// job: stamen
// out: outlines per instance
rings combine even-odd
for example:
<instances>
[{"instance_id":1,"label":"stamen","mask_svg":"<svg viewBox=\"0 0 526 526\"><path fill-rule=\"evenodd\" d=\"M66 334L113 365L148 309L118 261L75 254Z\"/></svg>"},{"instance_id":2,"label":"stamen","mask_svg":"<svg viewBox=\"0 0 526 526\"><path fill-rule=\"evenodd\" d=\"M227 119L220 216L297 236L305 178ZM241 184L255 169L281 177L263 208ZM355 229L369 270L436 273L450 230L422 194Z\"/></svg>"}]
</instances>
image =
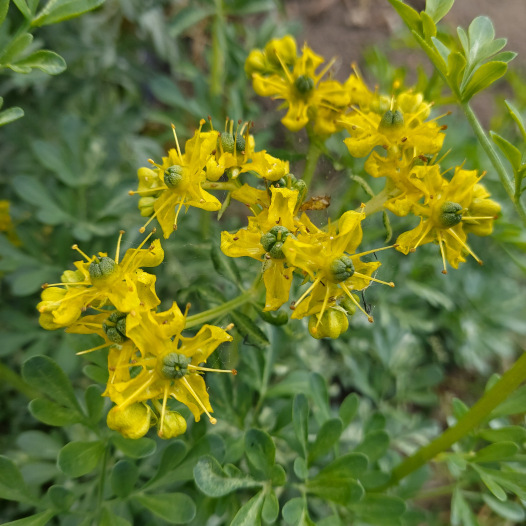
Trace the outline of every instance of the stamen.
<instances>
[{"instance_id":1,"label":"stamen","mask_svg":"<svg viewBox=\"0 0 526 526\"><path fill-rule=\"evenodd\" d=\"M461 220L463 221L472 220L494 220L498 218L498 216L477 216L479 217L471 216L463 216Z\"/></svg>"},{"instance_id":2,"label":"stamen","mask_svg":"<svg viewBox=\"0 0 526 526\"><path fill-rule=\"evenodd\" d=\"M152 372L149 372L150 376L143 384L142 386L141 386L125 400L118 406L121 410L125 408L132 403L134 403L133 400L141 393L148 388L150 384L154 381L155 377Z\"/></svg>"},{"instance_id":3,"label":"stamen","mask_svg":"<svg viewBox=\"0 0 526 526\"><path fill-rule=\"evenodd\" d=\"M114 345L116 344L113 342L109 342L111 343L106 343L93 348L82 351L76 353L76 355L82 355L90 353L100 349Z\"/></svg>"},{"instance_id":4,"label":"stamen","mask_svg":"<svg viewBox=\"0 0 526 526\"><path fill-rule=\"evenodd\" d=\"M291 310L295 310L297 307L305 298L315 287L321 280L321 278L317 278L307 290L303 294L298 301L294 302L290 305Z\"/></svg>"},{"instance_id":5,"label":"stamen","mask_svg":"<svg viewBox=\"0 0 526 526\"><path fill-rule=\"evenodd\" d=\"M238 371L234 369L230 370L217 369L198 366L197 366L190 364L187 367L195 370L207 372L226 373L230 373L236 376L237 372Z\"/></svg>"},{"instance_id":6,"label":"stamen","mask_svg":"<svg viewBox=\"0 0 526 526\"><path fill-rule=\"evenodd\" d=\"M81 250L80 250L77 244L73 244L71 248L79 252L83 257L87 259L88 262L91 262L92 260L93 259L89 257Z\"/></svg>"},{"instance_id":7,"label":"stamen","mask_svg":"<svg viewBox=\"0 0 526 526\"><path fill-rule=\"evenodd\" d=\"M123 273L127 271L130 265L135 257L146 243L152 235L157 231L154 227L151 232L145 238L136 249L130 249L135 251L133 253L126 265L123 269Z\"/></svg>"},{"instance_id":8,"label":"stamen","mask_svg":"<svg viewBox=\"0 0 526 526\"><path fill-rule=\"evenodd\" d=\"M171 125L173 133L177 151L179 158L182 164L182 156L181 151L178 140L177 136L176 131L175 125L172 123Z\"/></svg>"},{"instance_id":9,"label":"stamen","mask_svg":"<svg viewBox=\"0 0 526 526\"><path fill-rule=\"evenodd\" d=\"M163 395L163 400L161 412L161 421L160 426L159 433L162 437L163 432L163 428L166 409L167 403L169 384L165 383Z\"/></svg>"},{"instance_id":10,"label":"stamen","mask_svg":"<svg viewBox=\"0 0 526 526\"><path fill-rule=\"evenodd\" d=\"M482 265L483 263L482 261L472 250L456 233L452 228L451 228L446 231L450 234L466 249L468 253L472 255L479 265Z\"/></svg>"},{"instance_id":11,"label":"stamen","mask_svg":"<svg viewBox=\"0 0 526 526\"><path fill-rule=\"evenodd\" d=\"M396 286L393 282L388 282L377 279L367 275L356 272L354 272L353 276L355 276L363 278L372 281L382 284L386 285L393 288Z\"/></svg>"},{"instance_id":12,"label":"stamen","mask_svg":"<svg viewBox=\"0 0 526 526\"><path fill-rule=\"evenodd\" d=\"M277 52L275 54L279 61L286 76L289 83L292 84L294 83L294 79L291 73L287 67L284 63L282 59ZM280 84L280 88L282 87Z\"/></svg>"},{"instance_id":13,"label":"stamen","mask_svg":"<svg viewBox=\"0 0 526 526\"><path fill-rule=\"evenodd\" d=\"M328 301L329 297L329 292L330 288L328 287L327 286L325 296L323 302L318 318L316 325L316 329L317 329L321 321L323 315L327 306Z\"/></svg>"},{"instance_id":14,"label":"stamen","mask_svg":"<svg viewBox=\"0 0 526 526\"><path fill-rule=\"evenodd\" d=\"M373 317L368 314L354 297L347 287L343 281L340 285L342 289L356 306L361 311L365 314L367 318L370 323L373 323L374 320Z\"/></svg>"},{"instance_id":15,"label":"stamen","mask_svg":"<svg viewBox=\"0 0 526 526\"><path fill-rule=\"evenodd\" d=\"M442 237L442 235L438 229L437 233L439 244L443 264L443 268L442 272L445 276L447 274L446 261L445 250L443 246L444 241Z\"/></svg>"},{"instance_id":16,"label":"stamen","mask_svg":"<svg viewBox=\"0 0 526 526\"><path fill-rule=\"evenodd\" d=\"M165 207L169 205L173 205L171 199L169 199L163 203L159 208L139 230L140 233L144 233L146 229L146 228L153 220Z\"/></svg>"},{"instance_id":17,"label":"stamen","mask_svg":"<svg viewBox=\"0 0 526 526\"><path fill-rule=\"evenodd\" d=\"M362 256L381 251L386 250L391 248L395 248L399 245L395 244L394 244L389 246L371 250L356 254L354 254L350 257L362 257Z\"/></svg>"},{"instance_id":18,"label":"stamen","mask_svg":"<svg viewBox=\"0 0 526 526\"><path fill-rule=\"evenodd\" d=\"M116 251L115 262L117 264L119 263L120 251L122 236L123 236L125 232L124 230L120 230L119 235Z\"/></svg>"},{"instance_id":19,"label":"stamen","mask_svg":"<svg viewBox=\"0 0 526 526\"><path fill-rule=\"evenodd\" d=\"M155 166L157 168L161 170L163 170L163 169L162 165L159 164L154 161L150 158L147 161L151 164Z\"/></svg>"},{"instance_id":20,"label":"stamen","mask_svg":"<svg viewBox=\"0 0 526 526\"><path fill-rule=\"evenodd\" d=\"M150 194L153 194L163 190L168 190L167 186L162 185L154 188L142 190L138 190L134 191L135 190L129 190L128 193L130 195L135 195L137 194L143 196Z\"/></svg>"},{"instance_id":21,"label":"stamen","mask_svg":"<svg viewBox=\"0 0 526 526\"><path fill-rule=\"evenodd\" d=\"M415 252L417 247L419 246L422 241L430 231L432 227L432 223L429 221L427 226L425 229L423 234L419 239L413 248L410 249L410 252Z\"/></svg>"},{"instance_id":22,"label":"stamen","mask_svg":"<svg viewBox=\"0 0 526 526\"><path fill-rule=\"evenodd\" d=\"M198 403L199 405L208 417L211 424L216 424L218 420L211 416L209 412L206 408L193 389L186 378L183 375L182 380L186 386L189 391Z\"/></svg>"},{"instance_id":23,"label":"stamen","mask_svg":"<svg viewBox=\"0 0 526 526\"><path fill-rule=\"evenodd\" d=\"M44 289L51 287L65 286L82 285L88 285L90 284L85 281L81 282L76 282L70 283L71 282L64 283L66 282L55 283L51 283L53 284L46 283L42 284L41 288Z\"/></svg>"},{"instance_id":24,"label":"stamen","mask_svg":"<svg viewBox=\"0 0 526 526\"><path fill-rule=\"evenodd\" d=\"M186 192L182 197L175 215L173 227L174 232L176 229L177 231L177 223L179 214L182 207L184 203L184 200L186 196Z\"/></svg>"},{"instance_id":25,"label":"stamen","mask_svg":"<svg viewBox=\"0 0 526 526\"><path fill-rule=\"evenodd\" d=\"M334 64L336 59L333 57L327 64L323 69L317 76L317 81L321 80L323 77L329 70L333 65Z\"/></svg>"}]
</instances>

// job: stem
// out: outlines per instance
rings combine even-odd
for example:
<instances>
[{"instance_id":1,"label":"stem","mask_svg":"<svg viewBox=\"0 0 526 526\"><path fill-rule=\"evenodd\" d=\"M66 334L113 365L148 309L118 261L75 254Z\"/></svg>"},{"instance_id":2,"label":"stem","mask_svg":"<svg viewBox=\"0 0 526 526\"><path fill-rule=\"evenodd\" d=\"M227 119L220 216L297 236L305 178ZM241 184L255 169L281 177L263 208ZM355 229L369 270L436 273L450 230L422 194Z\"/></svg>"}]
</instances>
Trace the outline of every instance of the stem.
<instances>
[{"instance_id":1,"label":"stem","mask_svg":"<svg viewBox=\"0 0 526 526\"><path fill-rule=\"evenodd\" d=\"M387 200L391 198L400 193L399 189L393 188L388 188L386 183L386 187L376 195L369 200L365 205L364 212L366 215L368 217L378 212L383 210L384 205ZM389 183L389 180L386 182Z\"/></svg>"},{"instance_id":2,"label":"stem","mask_svg":"<svg viewBox=\"0 0 526 526\"><path fill-rule=\"evenodd\" d=\"M514 185L506 170L493 145L489 139L471 107L468 102L460 104L464 112L467 119L486 153L498 174L501 182L504 188L515 207L524 224L526 224L526 211L520 201L520 196L515 193Z\"/></svg>"},{"instance_id":3,"label":"stem","mask_svg":"<svg viewBox=\"0 0 526 526\"><path fill-rule=\"evenodd\" d=\"M224 60L223 49L224 37L221 33L223 25L223 0L215 0L215 6L216 10L215 17L212 27L212 55L210 77L210 94L214 97L223 94L223 82Z\"/></svg>"},{"instance_id":4,"label":"stem","mask_svg":"<svg viewBox=\"0 0 526 526\"><path fill-rule=\"evenodd\" d=\"M185 329L192 328L210 320L220 317L242 305L253 300L257 295L255 288L251 288L240 295L218 306L195 315L187 317L186 320Z\"/></svg>"},{"instance_id":5,"label":"stem","mask_svg":"<svg viewBox=\"0 0 526 526\"><path fill-rule=\"evenodd\" d=\"M311 183L320 156L322 152L322 150L316 140L310 139L309 147L306 156L306 163L302 179L306 184L308 188Z\"/></svg>"},{"instance_id":6,"label":"stem","mask_svg":"<svg viewBox=\"0 0 526 526\"><path fill-rule=\"evenodd\" d=\"M406 459L393 470L390 482L383 488L392 486L422 466L465 436L488 417L492 411L510 395L526 378L526 351L492 388L488 390L456 424L445 431L428 445L420 449L414 454Z\"/></svg>"}]
</instances>

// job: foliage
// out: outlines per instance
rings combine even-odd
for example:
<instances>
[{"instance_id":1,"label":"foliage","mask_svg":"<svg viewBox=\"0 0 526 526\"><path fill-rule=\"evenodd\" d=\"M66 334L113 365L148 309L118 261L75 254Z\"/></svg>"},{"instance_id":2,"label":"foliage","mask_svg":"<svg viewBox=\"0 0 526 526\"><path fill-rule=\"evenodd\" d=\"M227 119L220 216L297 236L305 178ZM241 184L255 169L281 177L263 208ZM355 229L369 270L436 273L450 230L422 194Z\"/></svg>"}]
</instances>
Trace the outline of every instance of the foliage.
<instances>
[{"instance_id":1,"label":"foliage","mask_svg":"<svg viewBox=\"0 0 526 526\"><path fill-rule=\"evenodd\" d=\"M421 71L414 92L404 85L404 72L379 48L365 54L364 73L382 86L381 92L370 91L357 68L344 83L334 79L311 48L297 49L281 7L270 0L201 0L197 2L157 2L0 0L0 93L8 108L0 113L3 165L0 228L2 398L0 452L0 518L7 524L33 525L222 524L359 525L522 524L525 519L526 484L524 415L526 358L519 355L526 330L522 283L524 279L524 117L523 78L507 75L516 93L486 133L469 102L504 76L513 57L486 16L454 34L440 24L454 0L429 0L421 13L399 0L389 0L437 71L429 76ZM437 121L429 116L431 98L438 104L454 101L463 112ZM158 221L167 239L143 246L146 216ZM251 83L259 96L281 96L285 113L253 94ZM77 243L86 255L73 268L70 247Z\"/></svg>"}]
</instances>

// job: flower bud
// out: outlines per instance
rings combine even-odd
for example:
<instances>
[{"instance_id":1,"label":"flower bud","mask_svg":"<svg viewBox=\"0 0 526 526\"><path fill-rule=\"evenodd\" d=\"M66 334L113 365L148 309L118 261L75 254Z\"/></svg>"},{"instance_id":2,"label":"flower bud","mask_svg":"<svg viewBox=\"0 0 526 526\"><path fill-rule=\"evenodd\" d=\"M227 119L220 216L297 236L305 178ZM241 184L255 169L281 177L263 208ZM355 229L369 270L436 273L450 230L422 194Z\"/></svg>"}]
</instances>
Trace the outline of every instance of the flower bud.
<instances>
[{"instance_id":1,"label":"flower bud","mask_svg":"<svg viewBox=\"0 0 526 526\"><path fill-rule=\"evenodd\" d=\"M164 357L162 361L161 372L166 378L173 379L180 379L188 373L188 365L191 361L191 358L184 356L186 355L175 353L170 353Z\"/></svg>"},{"instance_id":2,"label":"flower bud","mask_svg":"<svg viewBox=\"0 0 526 526\"><path fill-rule=\"evenodd\" d=\"M149 430L151 418L151 411L149 407L141 403L135 403L122 409L115 405L109 412L107 416L107 424L110 429L117 431L122 434L125 438L136 439L143 437Z\"/></svg>"},{"instance_id":3,"label":"flower bud","mask_svg":"<svg viewBox=\"0 0 526 526\"><path fill-rule=\"evenodd\" d=\"M340 308L328 308L323 314L319 322L319 314L312 315L309 319L308 326L309 332L314 338L319 339L327 337L334 339L338 338L343 333L348 329L349 324L347 316Z\"/></svg>"},{"instance_id":4,"label":"flower bud","mask_svg":"<svg viewBox=\"0 0 526 526\"><path fill-rule=\"evenodd\" d=\"M268 66L267 61L265 55L262 51L258 49L253 49L250 53L245 62L245 71L248 76L252 76L253 73L263 73L268 70Z\"/></svg>"},{"instance_id":5,"label":"flower bud","mask_svg":"<svg viewBox=\"0 0 526 526\"><path fill-rule=\"evenodd\" d=\"M356 303L351 300L348 296L345 296L340 302L340 306L346 311L349 316L351 316L355 314L357 309ZM360 300L359 296L353 293L352 295L358 304Z\"/></svg>"},{"instance_id":6,"label":"flower bud","mask_svg":"<svg viewBox=\"0 0 526 526\"><path fill-rule=\"evenodd\" d=\"M281 70L282 66L278 56L285 65L293 65L297 58L296 41L289 35L287 35L280 39L273 39L266 44L264 51L270 63L272 63L277 69Z\"/></svg>"},{"instance_id":7,"label":"flower bud","mask_svg":"<svg viewBox=\"0 0 526 526\"><path fill-rule=\"evenodd\" d=\"M281 226L276 226L272 228L271 227L270 231L263 235L260 239L261 244L266 252L270 254L270 256L276 259L283 259L286 257L282 251L283 244L288 235L291 235L290 231L285 227Z\"/></svg>"},{"instance_id":8,"label":"flower bud","mask_svg":"<svg viewBox=\"0 0 526 526\"><path fill-rule=\"evenodd\" d=\"M183 172L184 170L182 166L178 165L173 165L165 170L164 175L164 182L168 188L175 188L179 186L183 179Z\"/></svg>"},{"instance_id":9,"label":"flower bud","mask_svg":"<svg viewBox=\"0 0 526 526\"><path fill-rule=\"evenodd\" d=\"M160 419L157 424L158 430L158 436L162 439L167 439L174 438L185 433L187 428L187 424L185 418L179 413L175 411L166 411L162 425L162 433L160 426Z\"/></svg>"},{"instance_id":10,"label":"flower bud","mask_svg":"<svg viewBox=\"0 0 526 526\"><path fill-rule=\"evenodd\" d=\"M148 217L152 215L154 211L154 205L156 198L151 196L146 196L140 198L138 202L138 207L140 211L141 216Z\"/></svg>"},{"instance_id":11,"label":"flower bud","mask_svg":"<svg viewBox=\"0 0 526 526\"><path fill-rule=\"evenodd\" d=\"M343 256L336 259L331 263L330 270L336 283L339 283L345 281L353 275L355 271L353 263L351 258L347 256Z\"/></svg>"},{"instance_id":12,"label":"flower bud","mask_svg":"<svg viewBox=\"0 0 526 526\"><path fill-rule=\"evenodd\" d=\"M234 135L227 132L221 132L219 140L222 148L224 152L233 153L235 151L238 153L244 151L246 146L245 139L242 135L237 135L235 140Z\"/></svg>"},{"instance_id":13,"label":"flower bud","mask_svg":"<svg viewBox=\"0 0 526 526\"><path fill-rule=\"evenodd\" d=\"M285 325L288 321L288 314L284 311L280 310L276 312L261 311L259 314L262 319L268 323L277 326Z\"/></svg>"},{"instance_id":14,"label":"flower bud","mask_svg":"<svg viewBox=\"0 0 526 526\"><path fill-rule=\"evenodd\" d=\"M96 258L89 266L88 271L91 279L94 280L102 279L108 277L116 271L117 265L114 260L106 256L99 259Z\"/></svg>"},{"instance_id":15,"label":"flower bud","mask_svg":"<svg viewBox=\"0 0 526 526\"><path fill-rule=\"evenodd\" d=\"M456 225L462 221L462 215L461 213L463 209L461 205L457 203L448 201L442 205L438 219L439 224L444 228L448 228L452 227Z\"/></svg>"}]
</instances>

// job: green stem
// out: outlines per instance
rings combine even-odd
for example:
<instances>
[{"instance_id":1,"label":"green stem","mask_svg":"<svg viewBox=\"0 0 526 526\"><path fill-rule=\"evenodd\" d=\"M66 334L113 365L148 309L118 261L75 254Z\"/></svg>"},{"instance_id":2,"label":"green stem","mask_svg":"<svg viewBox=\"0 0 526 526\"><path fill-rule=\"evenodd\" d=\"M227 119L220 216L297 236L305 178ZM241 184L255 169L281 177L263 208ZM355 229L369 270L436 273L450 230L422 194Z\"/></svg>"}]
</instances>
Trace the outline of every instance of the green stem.
<instances>
[{"instance_id":1,"label":"green stem","mask_svg":"<svg viewBox=\"0 0 526 526\"><path fill-rule=\"evenodd\" d=\"M210 77L210 94L215 97L221 95L223 92L223 82L224 60L223 49L224 51L224 37L221 33L224 27L223 20L223 0L215 0L215 9L216 7L215 18L212 27L212 55Z\"/></svg>"},{"instance_id":2,"label":"green stem","mask_svg":"<svg viewBox=\"0 0 526 526\"><path fill-rule=\"evenodd\" d=\"M317 141L311 139L310 141L308 150L306 156L306 163L302 179L306 183L307 187L309 187L315 172L319 158L322 152L321 148Z\"/></svg>"},{"instance_id":3,"label":"green stem","mask_svg":"<svg viewBox=\"0 0 526 526\"><path fill-rule=\"evenodd\" d=\"M428 445L420 449L414 454L406 459L393 470L391 480L384 488L394 485L401 480L427 463L440 453L450 448L450 446L459 441L477 426L487 419L491 412L509 396L526 378L526 352L514 364L498 381L492 388L488 390L456 424L445 431Z\"/></svg>"},{"instance_id":4,"label":"green stem","mask_svg":"<svg viewBox=\"0 0 526 526\"><path fill-rule=\"evenodd\" d=\"M202 324L213 319L218 318L222 316L244 304L253 300L257 297L257 292L255 288L251 288L240 295L218 306L195 315L186 318L185 330Z\"/></svg>"},{"instance_id":5,"label":"green stem","mask_svg":"<svg viewBox=\"0 0 526 526\"><path fill-rule=\"evenodd\" d=\"M498 174L502 185L510 198L523 222L526 226L526 211L520 201L520 195L516 194L513 182L490 140L486 134L477 117L468 102L460 103L460 104L470 125Z\"/></svg>"},{"instance_id":6,"label":"green stem","mask_svg":"<svg viewBox=\"0 0 526 526\"><path fill-rule=\"evenodd\" d=\"M365 204L364 212L366 215L368 217L378 212L383 210L385 202L389 199L395 196L400 193L400 190L394 188L389 188L387 183L385 188L380 192L368 201ZM389 183L389 180L386 182Z\"/></svg>"}]
</instances>

